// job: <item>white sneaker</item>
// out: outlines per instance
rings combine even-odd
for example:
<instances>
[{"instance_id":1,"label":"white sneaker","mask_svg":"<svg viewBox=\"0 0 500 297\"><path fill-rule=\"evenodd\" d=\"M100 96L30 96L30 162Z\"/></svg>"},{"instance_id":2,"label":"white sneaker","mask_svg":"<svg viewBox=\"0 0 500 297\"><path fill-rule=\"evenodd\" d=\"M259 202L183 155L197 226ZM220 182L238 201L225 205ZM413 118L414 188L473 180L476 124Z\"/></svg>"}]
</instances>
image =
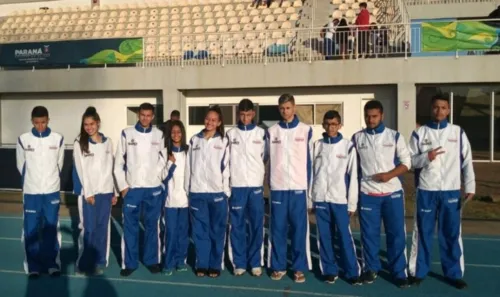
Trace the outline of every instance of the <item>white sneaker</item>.
<instances>
[{"instance_id":1,"label":"white sneaker","mask_svg":"<svg viewBox=\"0 0 500 297\"><path fill-rule=\"evenodd\" d=\"M260 277L262 274L262 268L258 267L254 268L253 267L251 271L253 276Z\"/></svg>"},{"instance_id":2,"label":"white sneaker","mask_svg":"<svg viewBox=\"0 0 500 297\"><path fill-rule=\"evenodd\" d=\"M238 268L234 270L234 275L236 276L240 276L244 274L245 274L246 270L241 268Z\"/></svg>"}]
</instances>

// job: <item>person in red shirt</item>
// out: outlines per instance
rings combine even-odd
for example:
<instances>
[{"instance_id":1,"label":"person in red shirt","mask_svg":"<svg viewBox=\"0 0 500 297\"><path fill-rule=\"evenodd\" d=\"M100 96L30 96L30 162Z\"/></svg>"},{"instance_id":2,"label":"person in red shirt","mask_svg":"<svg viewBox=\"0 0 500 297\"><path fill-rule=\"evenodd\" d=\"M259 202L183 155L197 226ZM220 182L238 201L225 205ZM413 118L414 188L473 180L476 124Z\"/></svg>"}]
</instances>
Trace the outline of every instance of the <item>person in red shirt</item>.
<instances>
[{"instance_id":1,"label":"person in red shirt","mask_svg":"<svg viewBox=\"0 0 500 297\"><path fill-rule=\"evenodd\" d=\"M368 52L368 40L370 24L370 14L367 8L367 3L364 2L359 4L361 10L356 19L355 24L357 26L358 34L357 38L358 50L358 54L363 55Z\"/></svg>"}]
</instances>

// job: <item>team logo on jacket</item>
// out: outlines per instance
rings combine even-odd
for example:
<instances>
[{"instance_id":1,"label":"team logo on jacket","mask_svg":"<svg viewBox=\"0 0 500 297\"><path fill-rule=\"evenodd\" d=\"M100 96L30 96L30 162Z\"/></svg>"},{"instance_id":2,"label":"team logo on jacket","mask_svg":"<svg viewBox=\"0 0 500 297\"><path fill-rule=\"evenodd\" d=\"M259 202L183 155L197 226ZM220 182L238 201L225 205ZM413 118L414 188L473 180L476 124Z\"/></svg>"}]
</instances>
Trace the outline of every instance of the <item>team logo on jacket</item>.
<instances>
[{"instance_id":1,"label":"team logo on jacket","mask_svg":"<svg viewBox=\"0 0 500 297\"><path fill-rule=\"evenodd\" d=\"M341 159L345 159L348 157L345 155L341 154L337 154L336 157Z\"/></svg>"},{"instance_id":2,"label":"team logo on jacket","mask_svg":"<svg viewBox=\"0 0 500 297\"><path fill-rule=\"evenodd\" d=\"M90 152L88 153L84 153L84 157L93 157L94 155L95 154Z\"/></svg>"},{"instance_id":3,"label":"team logo on jacket","mask_svg":"<svg viewBox=\"0 0 500 297\"><path fill-rule=\"evenodd\" d=\"M57 150L58 148L58 146L49 146L49 149L52 150Z\"/></svg>"},{"instance_id":4,"label":"team logo on jacket","mask_svg":"<svg viewBox=\"0 0 500 297\"><path fill-rule=\"evenodd\" d=\"M233 138L231 142L231 144L235 145L239 145L240 144L239 140L238 142L236 138Z\"/></svg>"},{"instance_id":5,"label":"team logo on jacket","mask_svg":"<svg viewBox=\"0 0 500 297\"><path fill-rule=\"evenodd\" d=\"M432 143L429 139L425 138L425 140L424 138L421 144L424 146L428 145L432 145Z\"/></svg>"},{"instance_id":6,"label":"team logo on jacket","mask_svg":"<svg viewBox=\"0 0 500 297\"><path fill-rule=\"evenodd\" d=\"M457 139L455 138L449 138L448 141L451 142L456 143L457 141Z\"/></svg>"},{"instance_id":7,"label":"team logo on jacket","mask_svg":"<svg viewBox=\"0 0 500 297\"><path fill-rule=\"evenodd\" d=\"M304 142L305 140L305 138L301 137L296 137L295 140L297 142Z\"/></svg>"},{"instance_id":8,"label":"team logo on jacket","mask_svg":"<svg viewBox=\"0 0 500 297\"><path fill-rule=\"evenodd\" d=\"M35 149L30 146L32 145L28 145L26 149L25 147L25 151L34 152Z\"/></svg>"},{"instance_id":9,"label":"team logo on jacket","mask_svg":"<svg viewBox=\"0 0 500 297\"><path fill-rule=\"evenodd\" d=\"M131 139L128 143L128 145L135 146L139 145L138 144L135 140L136 139Z\"/></svg>"},{"instance_id":10,"label":"team logo on jacket","mask_svg":"<svg viewBox=\"0 0 500 297\"><path fill-rule=\"evenodd\" d=\"M193 151L200 150L201 149L199 145L197 144L193 149Z\"/></svg>"},{"instance_id":11,"label":"team logo on jacket","mask_svg":"<svg viewBox=\"0 0 500 297\"><path fill-rule=\"evenodd\" d=\"M387 143L383 144L383 147L393 147L394 145L394 143Z\"/></svg>"},{"instance_id":12,"label":"team logo on jacket","mask_svg":"<svg viewBox=\"0 0 500 297\"><path fill-rule=\"evenodd\" d=\"M160 143L156 141L154 141L150 143L154 146L156 146L160 144Z\"/></svg>"},{"instance_id":13,"label":"team logo on jacket","mask_svg":"<svg viewBox=\"0 0 500 297\"><path fill-rule=\"evenodd\" d=\"M364 143L360 143L358 146L359 151L360 150L365 149L367 149L367 145Z\"/></svg>"},{"instance_id":14,"label":"team logo on jacket","mask_svg":"<svg viewBox=\"0 0 500 297\"><path fill-rule=\"evenodd\" d=\"M253 140L252 142L255 144L262 144L262 141L260 140Z\"/></svg>"},{"instance_id":15,"label":"team logo on jacket","mask_svg":"<svg viewBox=\"0 0 500 297\"><path fill-rule=\"evenodd\" d=\"M218 150L222 150L223 148L223 147L218 145L214 145L214 148Z\"/></svg>"},{"instance_id":16,"label":"team logo on jacket","mask_svg":"<svg viewBox=\"0 0 500 297\"><path fill-rule=\"evenodd\" d=\"M272 139L272 144L281 144L281 140L278 139L278 137L275 137L273 141Z\"/></svg>"}]
</instances>

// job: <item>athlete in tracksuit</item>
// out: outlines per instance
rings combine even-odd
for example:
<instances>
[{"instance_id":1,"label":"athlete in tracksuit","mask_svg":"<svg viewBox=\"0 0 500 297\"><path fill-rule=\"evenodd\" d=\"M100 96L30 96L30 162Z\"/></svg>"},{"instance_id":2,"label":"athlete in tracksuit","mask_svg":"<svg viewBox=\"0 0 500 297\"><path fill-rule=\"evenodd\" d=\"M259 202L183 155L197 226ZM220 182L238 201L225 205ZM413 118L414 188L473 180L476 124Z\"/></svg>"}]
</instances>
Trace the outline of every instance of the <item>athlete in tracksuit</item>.
<instances>
[{"instance_id":1,"label":"athlete in tracksuit","mask_svg":"<svg viewBox=\"0 0 500 297\"><path fill-rule=\"evenodd\" d=\"M287 264L287 245L288 225L291 227L292 268L294 272L294 281L301 283L305 281L304 272L311 269L311 264L309 240L308 203L308 192L310 185L312 173L312 128L301 122L295 114L295 102L293 96L289 94L283 94L279 100L279 107L283 120L269 128L267 132L267 140L269 144L269 170L271 194L270 227L268 250L268 266L273 272L271 276L272 280L280 280L286 274Z\"/></svg>"},{"instance_id":2,"label":"athlete in tracksuit","mask_svg":"<svg viewBox=\"0 0 500 297\"><path fill-rule=\"evenodd\" d=\"M386 236L388 266L397 286L403 288L408 286L406 251L406 237L404 201L404 195L401 182L397 177L408 171L411 166L411 159L403 137L397 131L387 128L382 121L383 117L383 107L379 101L371 100L364 107L367 128L355 134L352 139L357 151L360 185L359 215L360 221L364 283L372 283L381 269L381 264L379 260L381 223L383 219Z\"/></svg>"},{"instance_id":3,"label":"athlete in tracksuit","mask_svg":"<svg viewBox=\"0 0 500 297\"><path fill-rule=\"evenodd\" d=\"M446 278L451 284L460 289L466 288L467 284L462 280L464 273L464 258L461 234L461 218L462 202L472 198L475 191L475 176L473 168L470 143L465 133L460 127L446 122L450 109L448 100L438 96L432 100L434 120L414 131L410 140L409 145L413 166L415 167L417 195L415 211L415 221L409 268L410 273L417 285L421 282L430 270L432 246L436 219L438 223L438 234L442 269ZM463 181L466 198L461 198L461 181Z\"/></svg>"},{"instance_id":4,"label":"athlete in tracksuit","mask_svg":"<svg viewBox=\"0 0 500 297\"><path fill-rule=\"evenodd\" d=\"M312 196L316 218L318 248L320 255L320 268L326 282L334 283L338 277L338 268L333 243L337 231L342 262L341 263L346 279L353 285L361 285L359 278L362 269L357 261L356 250L350 227L350 217L356 212L358 200L358 193L357 160L356 151L352 142L344 138L342 134L338 132L341 126L341 118L338 112L332 110L325 113L323 124L326 131L322 139L315 141L313 155L313 173Z\"/></svg>"},{"instance_id":5,"label":"athlete in tracksuit","mask_svg":"<svg viewBox=\"0 0 500 297\"><path fill-rule=\"evenodd\" d=\"M110 218L112 205L116 203L116 196L113 175L114 148L111 139L98 132L100 119L94 107L88 107L82 118L82 130L79 137L74 141L73 156L73 192L78 195L78 205L80 220L79 252L76 264L77 273L103 274L102 268L107 267L108 263L110 243Z\"/></svg>"},{"instance_id":6,"label":"athlete in tracksuit","mask_svg":"<svg viewBox=\"0 0 500 297\"><path fill-rule=\"evenodd\" d=\"M205 119L205 129L191 138L186 162L185 177L185 190L189 195L189 203L191 216L192 238L195 247L196 257L196 275L200 277L208 275L215 278L219 276L224 266L223 260L228 210L228 199L231 194L229 179L229 151L223 128L222 115L219 107L210 107Z\"/></svg>"},{"instance_id":7,"label":"athlete in tracksuit","mask_svg":"<svg viewBox=\"0 0 500 297\"><path fill-rule=\"evenodd\" d=\"M30 132L22 134L18 139L16 147L16 155L17 167L22 177L24 219L23 224L23 241L25 252L24 270L32 278L37 278L41 273L46 271L53 276L60 276L60 261L59 254L61 243L61 236L58 230L60 201L60 173L63 166L64 156L63 137L47 127L49 121L47 108L38 105L32 112L32 122L34 127ZM41 242L39 238L40 221L44 220Z\"/></svg>"},{"instance_id":8,"label":"athlete in tracksuit","mask_svg":"<svg viewBox=\"0 0 500 297\"><path fill-rule=\"evenodd\" d=\"M265 130L256 126L252 121L255 115L253 103L248 99L243 99L238 106L240 120L237 126L227 132L230 156L230 179L232 196L229 201L230 215L230 221L228 251L235 275L242 275L249 266L253 275L260 276L262 272L264 248L263 244L264 234L264 211L263 186L265 171L264 160L266 151Z\"/></svg>"},{"instance_id":9,"label":"athlete in tracksuit","mask_svg":"<svg viewBox=\"0 0 500 297\"><path fill-rule=\"evenodd\" d=\"M139 122L133 127L127 128L122 131L120 142L118 145L115 160L114 172L117 186L123 197L123 226L122 249L122 276L129 276L138 267L139 261L138 257L139 249L139 221L142 211L145 232L144 241L144 253L143 262L153 274L161 272L161 254L159 234L159 228L163 197L163 189L161 179L161 174L163 167L159 161L160 152L164 147L163 133L155 127L150 126L154 115L154 107L148 103L140 105L139 116Z\"/></svg>"},{"instance_id":10,"label":"athlete in tracksuit","mask_svg":"<svg viewBox=\"0 0 500 297\"><path fill-rule=\"evenodd\" d=\"M163 273L166 275L172 275L174 268L178 271L187 271L186 262L189 244L189 218L188 197L184 187L185 170L187 149L185 138L185 130L183 124L179 121L173 119L168 126L165 134L169 145L162 151L161 158L166 164L162 177L165 186L166 194L164 217L165 225L164 250Z\"/></svg>"}]
</instances>

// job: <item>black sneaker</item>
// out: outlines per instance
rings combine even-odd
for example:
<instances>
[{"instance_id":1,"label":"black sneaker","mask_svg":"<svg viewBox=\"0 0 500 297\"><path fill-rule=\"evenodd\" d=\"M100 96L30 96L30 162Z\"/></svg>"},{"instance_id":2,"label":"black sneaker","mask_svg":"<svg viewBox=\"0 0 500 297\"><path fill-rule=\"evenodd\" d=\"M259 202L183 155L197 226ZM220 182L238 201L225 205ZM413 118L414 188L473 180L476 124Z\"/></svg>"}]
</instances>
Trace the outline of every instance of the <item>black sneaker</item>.
<instances>
[{"instance_id":1,"label":"black sneaker","mask_svg":"<svg viewBox=\"0 0 500 297\"><path fill-rule=\"evenodd\" d=\"M467 288L468 285L467 284L463 279L448 279L448 281L451 285L460 290Z\"/></svg>"},{"instance_id":2,"label":"black sneaker","mask_svg":"<svg viewBox=\"0 0 500 297\"><path fill-rule=\"evenodd\" d=\"M407 278L403 278L405 279L395 279L395 283L397 287L402 288L408 288L409 286L409 282Z\"/></svg>"},{"instance_id":3,"label":"black sneaker","mask_svg":"<svg viewBox=\"0 0 500 297\"><path fill-rule=\"evenodd\" d=\"M129 269L125 268L127 269L123 269L120 271L120 275L123 277L127 277L131 275L135 270L136 269Z\"/></svg>"},{"instance_id":4,"label":"black sneaker","mask_svg":"<svg viewBox=\"0 0 500 297\"><path fill-rule=\"evenodd\" d=\"M370 271L368 271L364 273L362 278L364 283L370 284L374 282L377 277L377 273Z\"/></svg>"},{"instance_id":5,"label":"black sneaker","mask_svg":"<svg viewBox=\"0 0 500 297\"><path fill-rule=\"evenodd\" d=\"M338 276L336 275L326 275L325 278L325 282L329 284L334 284L335 282L338 278Z\"/></svg>"},{"instance_id":6,"label":"black sneaker","mask_svg":"<svg viewBox=\"0 0 500 297\"><path fill-rule=\"evenodd\" d=\"M153 274L157 274L161 272L162 270L161 266L159 265L161 264L156 264L148 266L147 265L148 270Z\"/></svg>"},{"instance_id":7,"label":"black sneaker","mask_svg":"<svg viewBox=\"0 0 500 297\"><path fill-rule=\"evenodd\" d=\"M411 277L409 278L410 284L410 285L419 286L424 280L423 278Z\"/></svg>"},{"instance_id":8,"label":"black sneaker","mask_svg":"<svg viewBox=\"0 0 500 297\"><path fill-rule=\"evenodd\" d=\"M31 280L34 280L39 278L40 277L40 273L38 272L31 272L28 274L28 278Z\"/></svg>"},{"instance_id":9,"label":"black sneaker","mask_svg":"<svg viewBox=\"0 0 500 297\"><path fill-rule=\"evenodd\" d=\"M352 278L347 280L349 284L353 285L354 286L359 286L363 284L363 283L359 277L354 277L356 278Z\"/></svg>"}]
</instances>

